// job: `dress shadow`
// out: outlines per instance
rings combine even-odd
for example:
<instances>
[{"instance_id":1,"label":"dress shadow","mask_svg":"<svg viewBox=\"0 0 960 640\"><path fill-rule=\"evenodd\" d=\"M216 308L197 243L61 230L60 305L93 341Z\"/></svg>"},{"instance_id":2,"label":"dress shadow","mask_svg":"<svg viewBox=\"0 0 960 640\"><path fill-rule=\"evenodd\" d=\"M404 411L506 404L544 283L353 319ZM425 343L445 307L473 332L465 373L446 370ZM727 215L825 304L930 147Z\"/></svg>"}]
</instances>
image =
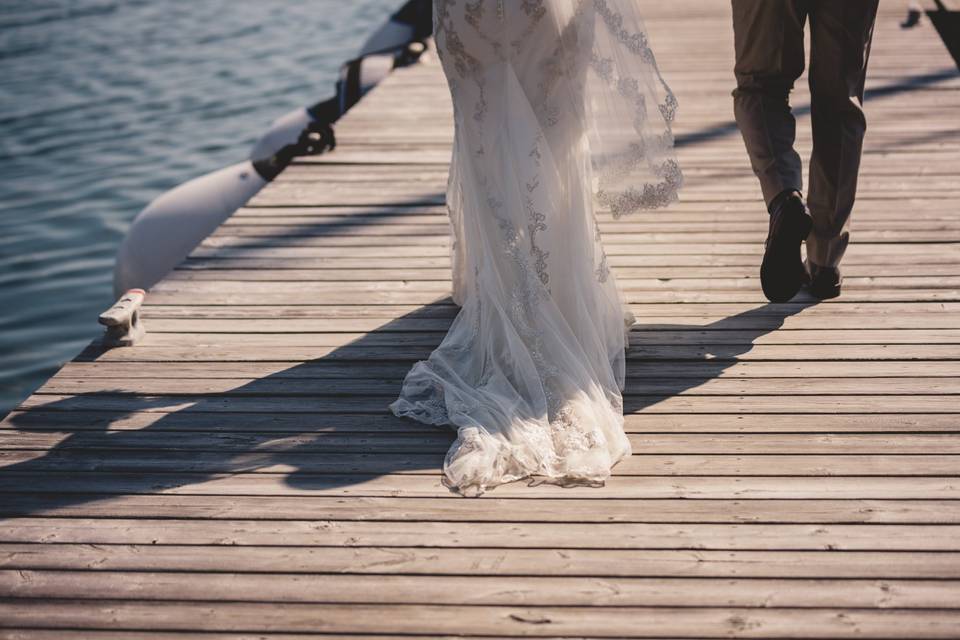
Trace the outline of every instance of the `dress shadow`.
<instances>
[{"instance_id":1,"label":"dress shadow","mask_svg":"<svg viewBox=\"0 0 960 640\"><path fill-rule=\"evenodd\" d=\"M436 474L454 433L392 417L385 408L397 395L404 374L414 360L423 358L438 344L455 309L448 298L416 310L323 357L282 369L232 389L210 394L141 394L122 389L77 394L8 416L2 426L39 434L67 434L49 449L44 443L6 450L0 458L0 518L36 514L127 494L151 494L202 483L223 475L264 471L273 467L286 485L306 493L346 487L380 475L398 472ZM781 327L786 318L803 310L810 304L796 301L781 305L764 305L702 326L664 324L635 326L634 335L652 338L631 348L624 402L626 414L638 414L668 398L689 392L721 375L751 349L753 341ZM231 246L232 257L239 258L279 239L294 247L302 237L343 233L396 216L398 209L442 205L443 193L426 194L363 209L362 204L350 217L292 226L288 235L273 230L270 240L250 236ZM880 99L933 86L957 76L953 67L925 75L902 78L866 91L867 100ZM677 147L688 147L737 133L732 121L677 136ZM410 331L411 324L425 321L434 327L403 347L384 353L384 334ZM631 376L631 369L646 363L684 363L684 376L658 379L647 373ZM704 332L713 332L719 337L729 330L737 338L713 343L704 340ZM94 344L79 359L93 362L101 352ZM362 378L348 377L360 361L366 374ZM793 110L799 117L809 113L809 105L799 105ZM656 343L657 334L670 335L669 342Z\"/></svg>"},{"instance_id":2,"label":"dress shadow","mask_svg":"<svg viewBox=\"0 0 960 640\"><path fill-rule=\"evenodd\" d=\"M404 373L415 360L425 358L439 343L456 309L449 297L421 307L317 359L285 368L220 393L149 395L121 389L76 394L8 417L7 426L24 432L69 434L46 451L6 451L23 459L0 467L1 517L24 516L111 498L115 495L166 492L240 474L272 474L297 495L326 494L392 473L439 476L444 453L454 439L452 428L432 427L390 415L387 406L398 394ZM636 414L715 379L747 353L757 339L781 327L785 319L809 306L804 302L764 305L706 324L638 324L633 328L624 400L625 414ZM657 366L683 362L683 376L656 377ZM104 351L93 345L79 358L94 362ZM657 343L657 335L668 336L666 343ZM637 367L645 370L643 374L630 375Z\"/></svg>"}]
</instances>

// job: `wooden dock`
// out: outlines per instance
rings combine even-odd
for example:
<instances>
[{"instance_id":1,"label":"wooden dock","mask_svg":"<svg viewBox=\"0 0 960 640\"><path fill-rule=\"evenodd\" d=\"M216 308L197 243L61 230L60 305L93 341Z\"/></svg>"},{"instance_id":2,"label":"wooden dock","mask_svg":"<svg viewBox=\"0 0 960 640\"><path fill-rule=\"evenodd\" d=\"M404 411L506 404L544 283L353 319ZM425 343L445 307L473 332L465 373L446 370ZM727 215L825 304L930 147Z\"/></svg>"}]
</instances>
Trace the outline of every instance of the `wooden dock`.
<instances>
[{"instance_id":1,"label":"wooden dock","mask_svg":"<svg viewBox=\"0 0 960 640\"><path fill-rule=\"evenodd\" d=\"M226 223L149 295L145 315L148 337L140 347L105 350L93 344L5 419L0 430L0 639L111 639L489 636L680 638L960 638L960 75L929 23L903 31L900 2L882 5L869 77L868 138L842 298L766 305L756 279L767 220L732 115L732 39L728 3L675 0L650 5L649 27L662 68L682 103L677 132L688 187L671 210L601 222L609 257L638 322L629 352L626 421L635 453L602 489L508 485L476 500L456 497L440 485L440 463L453 436L388 414L408 366L436 347L456 310L449 298L449 238L443 203L452 127L448 93L436 61L397 72L340 123L335 153L297 163ZM809 149L807 91L800 85L796 95L804 155Z\"/></svg>"}]
</instances>

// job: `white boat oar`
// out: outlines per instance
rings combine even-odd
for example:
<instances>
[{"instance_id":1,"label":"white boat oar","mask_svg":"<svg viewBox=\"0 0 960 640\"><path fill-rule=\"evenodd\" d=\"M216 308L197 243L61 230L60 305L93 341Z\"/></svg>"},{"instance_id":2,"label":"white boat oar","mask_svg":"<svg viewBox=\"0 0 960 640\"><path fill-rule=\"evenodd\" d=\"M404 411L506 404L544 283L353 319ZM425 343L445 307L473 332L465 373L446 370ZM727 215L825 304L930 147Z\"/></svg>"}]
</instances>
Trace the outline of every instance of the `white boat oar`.
<instances>
[{"instance_id":1,"label":"white boat oar","mask_svg":"<svg viewBox=\"0 0 960 640\"><path fill-rule=\"evenodd\" d=\"M334 149L336 144L332 124L395 67L413 62L424 50L423 43L414 40L429 36L430 0L411 0L367 41L358 57L343 64L335 96L310 107L296 110L278 118L255 146L248 160L191 180L158 197L136 216L119 248L114 275L115 296L134 288L148 290L187 257L192 250L239 208L243 206L296 157L321 153Z\"/></svg>"},{"instance_id":2,"label":"white boat oar","mask_svg":"<svg viewBox=\"0 0 960 640\"><path fill-rule=\"evenodd\" d=\"M114 293L118 295L132 288L149 289L185 258L205 238L266 185L267 181L257 173L251 161L247 160L184 183L156 198L135 218L119 248L114 273Z\"/></svg>"},{"instance_id":3,"label":"white boat oar","mask_svg":"<svg viewBox=\"0 0 960 640\"><path fill-rule=\"evenodd\" d=\"M285 146L294 143L302 131L313 122L333 123L396 68L416 61L425 48L422 44L432 33L431 0L410 0L366 40L357 56L342 65L336 87L336 96L309 107L299 108L280 116L271 124L267 131L255 144L249 156L254 161L269 157Z\"/></svg>"}]
</instances>

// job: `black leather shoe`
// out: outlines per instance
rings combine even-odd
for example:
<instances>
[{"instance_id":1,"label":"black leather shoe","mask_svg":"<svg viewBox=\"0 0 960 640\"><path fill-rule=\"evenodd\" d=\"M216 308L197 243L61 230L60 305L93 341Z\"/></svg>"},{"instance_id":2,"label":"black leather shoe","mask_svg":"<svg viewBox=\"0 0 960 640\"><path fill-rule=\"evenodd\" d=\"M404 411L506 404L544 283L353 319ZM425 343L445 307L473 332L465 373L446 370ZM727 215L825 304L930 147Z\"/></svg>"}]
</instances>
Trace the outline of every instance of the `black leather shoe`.
<instances>
[{"instance_id":1,"label":"black leather shoe","mask_svg":"<svg viewBox=\"0 0 960 640\"><path fill-rule=\"evenodd\" d=\"M797 192L786 197L770 214L769 230L760 274L762 288L765 295L771 302L786 302L795 296L805 281L805 270L801 255L801 245L812 229L812 219L802 198Z\"/></svg>"},{"instance_id":2,"label":"black leather shoe","mask_svg":"<svg viewBox=\"0 0 960 640\"><path fill-rule=\"evenodd\" d=\"M805 265L808 276L808 281L806 285L807 290L815 297L821 300L834 298L840 295L842 282L842 276L839 269L835 267L821 267L807 260Z\"/></svg>"}]
</instances>

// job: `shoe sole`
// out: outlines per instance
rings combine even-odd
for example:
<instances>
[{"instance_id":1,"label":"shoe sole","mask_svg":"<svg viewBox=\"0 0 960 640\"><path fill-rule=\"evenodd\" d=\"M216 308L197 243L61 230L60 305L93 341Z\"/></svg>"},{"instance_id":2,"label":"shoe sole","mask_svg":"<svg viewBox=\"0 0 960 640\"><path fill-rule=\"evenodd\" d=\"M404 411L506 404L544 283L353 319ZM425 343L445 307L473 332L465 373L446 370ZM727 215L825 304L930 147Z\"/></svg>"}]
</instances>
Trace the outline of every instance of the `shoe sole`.
<instances>
[{"instance_id":1,"label":"shoe sole","mask_svg":"<svg viewBox=\"0 0 960 640\"><path fill-rule=\"evenodd\" d=\"M804 282L804 270L801 257L801 245L812 229L812 220L807 214L797 213L785 222L778 236L774 237L765 250L760 273L762 291L769 301L777 303L789 301L798 293Z\"/></svg>"},{"instance_id":2,"label":"shoe sole","mask_svg":"<svg viewBox=\"0 0 960 640\"><path fill-rule=\"evenodd\" d=\"M809 286L806 288L811 295L820 300L826 300L835 298L840 296L841 288L839 285L826 291L821 289Z\"/></svg>"}]
</instances>

